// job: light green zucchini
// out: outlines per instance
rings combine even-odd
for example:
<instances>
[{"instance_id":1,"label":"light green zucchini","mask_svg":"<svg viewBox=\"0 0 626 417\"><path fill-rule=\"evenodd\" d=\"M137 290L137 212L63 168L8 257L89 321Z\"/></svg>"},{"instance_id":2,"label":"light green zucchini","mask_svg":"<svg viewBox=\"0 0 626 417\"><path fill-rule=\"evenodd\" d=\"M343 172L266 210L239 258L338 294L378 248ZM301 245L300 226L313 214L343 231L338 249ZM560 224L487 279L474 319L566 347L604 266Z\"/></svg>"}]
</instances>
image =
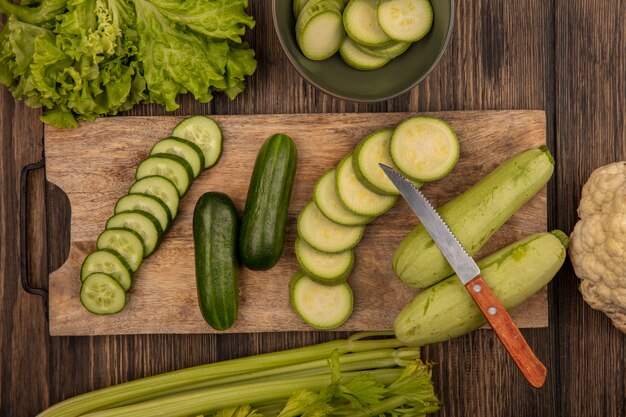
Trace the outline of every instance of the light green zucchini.
<instances>
[{"instance_id":1,"label":"light green zucchini","mask_svg":"<svg viewBox=\"0 0 626 417\"><path fill-rule=\"evenodd\" d=\"M532 235L500 250L484 258L478 262L483 277L503 306L509 310L519 305L545 286L556 274L564 262L569 239L563 232L556 230L550 233L545 232ZM403 343L420 346L443 341L466 334L485 325L487 321L457 276L454 275L419 293L397 316L394 327L396 336Z\"/></svg>"}]
</instances>

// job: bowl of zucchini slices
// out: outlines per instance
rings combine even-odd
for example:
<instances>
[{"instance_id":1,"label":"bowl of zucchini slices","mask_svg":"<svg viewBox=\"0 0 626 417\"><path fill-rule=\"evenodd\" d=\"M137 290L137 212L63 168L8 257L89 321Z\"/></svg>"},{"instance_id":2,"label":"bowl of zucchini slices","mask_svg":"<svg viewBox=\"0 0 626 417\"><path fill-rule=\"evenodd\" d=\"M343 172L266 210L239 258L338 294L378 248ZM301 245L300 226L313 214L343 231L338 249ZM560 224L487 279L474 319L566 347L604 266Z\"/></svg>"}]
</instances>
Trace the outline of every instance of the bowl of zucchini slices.
<instances>
[{"instance_id":1,"label":"bowl of zucchini slices","mask_svg":"<svg viewBox=\"0 0 626 417\"><path fill-rule=\"evenodd\" d=\"M442 56L451 33L454 14L454 0L273 0L273 16L275 29L284 51L295 69L309 82L326 93L341 99L359 102L371 102L389 99L412 89L429 74Z\"/></svg>"}]
</instances>

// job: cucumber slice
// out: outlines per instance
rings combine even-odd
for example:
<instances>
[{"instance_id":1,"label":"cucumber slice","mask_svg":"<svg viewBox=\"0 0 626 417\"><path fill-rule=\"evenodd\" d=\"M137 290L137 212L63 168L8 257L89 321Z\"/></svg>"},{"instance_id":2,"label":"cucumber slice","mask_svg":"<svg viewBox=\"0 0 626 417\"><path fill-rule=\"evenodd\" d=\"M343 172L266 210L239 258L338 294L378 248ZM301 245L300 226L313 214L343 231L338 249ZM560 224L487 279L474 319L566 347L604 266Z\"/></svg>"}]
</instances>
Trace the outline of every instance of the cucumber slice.
<instances>
[{"instance_id":1,"label":"cucumber slice","mask_svg":"<svg viewBox=\"0 0 626 417\"><path fill-rule=\"evenodd\" d=\"M312 60L324 60L335 54L341 46L345 35L339 4L343 6L341 2L327 1L316 2L313 6L313 0L311 0L304 9L297 20L296 27L296 36L297 42L303 54L308 58Z\"/></svg>"},{"instance_id":2,"label":"cucumber slice","mask_svg":"<svg viewBox=\"0 0 626 417\"><path fill-rule=\"evenodd\" d=\"M341 284L330 286L317 283L301 272L297 272L292 278L290 282L290 294L291 306L299 317L307 324L317 329L334 329L340 326L350 317L353 307L353 297L351 288L345 282Z\"/></svg>"},{"instance_id":3,"label":"cucumber slice","mask_svg":"<svg viewBox=\"0 0 626 417\"><path fill-rule=\"evenodd\" d=\"M169 180L161 176L147 176L135 182L129 190L128 194L146 194L154 196L160 199L167 207L170 213L170 218L172 219L176 217L180 200L176 186Z\"/></svg>"},{"instance_id":4,"label":"cucumber slice","mask_svg":"<svg viewBox=\"0 0 626 417\"><path fill-rule=\"evenodd\" d=\"M161 176L171 181L176 187L179 196L181 197L185 194L194 178L193 171L191 167L186 160L178 156L170 154L156 154L147 158L138 165L136 173L136 180L155 175Z\"/></svg>"},{"instance_id":5,"label":"cucumber slice","mask_svg":"<svg viewBox=\"0 0 626 417\"><path fill-rule=\"evenodd\" d=\"M362 50L356 47L355 43L348 37L346 37L340 49L340 55L345 62L352 67L361 70L375 70L387 64L390 60L390 58L368 54Z\"/></svg>"},{"instance_id":6,"label":"cucumber slice","mask_svg":"<svg viewBox=\"0 0 626 417\"><path fill-rule=\"evenodd\" d=\"M109 249L104 249L93 252L86 257L81 267L80 276L81 274L81 281L83 281L90 275L97 272L104 273L109 275L116 279L126 292L131 288L131 269L119 254Z\"/></svg>"},{"instance_id":7,"label":"cucumber slice","mask_svg":"<svg viewBox=\"0 0 626 417\"><path fill-rule=\"evenodd\" d=\"M118 200L114 210L115 214L128 211L133 211L137 210L151 214L158 220L162 230L165 231L168 227L171 220L169 210L165 204L158 198L147 194L130 194L124 196Z\"/></svg>"},{"instance_id":8,"label":"cucumber slice","mask_svg":"<svg viewBox=\"0 0 626 417\"><path fill-rule=\"evenodd\" d=\"M429 0L381 0L377 12L377 18L380 28L391 38L398 41L409 42L414 42L422 38L430 31L433 21L433 10Z\"/></svg>"},{"instance_id":9,"label":"cucumber slice","mask_svg":"<svg viewBox=\"0 0 626 417\"><path fill-rule=\"evenodd\" d=\"M365 53L371 55L392 59L400 55L406 51L410 47L411 43L409 42L403 42L393 41L389 43L381 46L373 47L357 44L359 43L354 42L355 47Z\"/></svg>"},{"instance_id":10,"label":"cucumber slice","mask_svg":"<svg viewBox=\"0 0 626 417\"><path fill-rule=\"evenodd\" d=\"M379 46L388 43L391 39L381 28L378 22L377 16L378 0L351 0L345 8L343 15L343 21L345 29L350 38L359 43L366 46Z\"/></svg>"},{"instance_id":11,"label":"cucumber slice","mask_svg":"<svg viewBox=\"0 0 626 417\"><path fill-rule=\"evenodd\" d=\"M125 307L126 301L126 293L118 281L113 277L104 273L93 273L83 281L80 292L80 298L81 302L86 309L94 314L103 315L114 314L119 312Z\"/></svg>"},{"instance_id":12,"label":"cucumber slice","mask_svg":"<svg viewBox=\"0 0 626 417\"><path fill-rule=\"evenodd\" d=\"M141 237L133 230L121 228L111 228L102 232L97 239L96 245L98 250L110 249L121 256L129 266L132 272L136 272L143 260L144 256L144 246Z\"/></svg>"},{"instance_id":13,"label":"cucumber slice","mask_svg":"<svg viewBox=\"0 0 626 417\"><path fill-rule=\"evenodd\" d=\"M372 217L381 215L390 209L396 202L397 196L382 195L374 192L369 189L360 182L355 173L352 160L354 155L350 153L340 162L337 168L336 181L337 192L340 199L344 206L355 213L364 216L370 216Z\"/></svg>"},{"instance_id":14,"label":"cucumber slice","mask_svg":"<svg viewBox=\"0 0 626 417\"><path fill-rule=\"evenodd\" d=\"M318 179L313 192L313 198L316 205L323 215L332 221L341 225L348 226L355 226L364 225L370 222L372 218L367 216L363 216L353 213L345 207L337 195L336 185L336 169L333 168Z\"/></svg>"},{"instance_id":15,"label":"cucumber slice","mask_svg":"<svg viewBox=\"0 0 626 417\"><path fill-rule=\"evenodd\" d=\"M221 157L222 151L222 141L223 143L222 133L217 123L211 118L204 116L193 116L183 120L176 126L172 132L172 136L184 139L194 143L201 149L204 155L204 169L209 168L215 165Z\"/></svg>"},{"instance_id":16,"label":"cucumber slice","mask_svg":"<svg viewBox=\"0 0 626 417\"><path fill-rule=\"evenodd\" d=\"M298 234L303 239L311 246L320 251L330 253L339 253L356 246L362 237L365 227L363 226L344 226L333 222L324 216L312 200L302 210L298 218Z\"/></svg>"},{"instance_id":17,"label":"cucumber slice","mask_svg":"<svg viewBox=\"0 0 626 417\"><path fill-rule=\"evenodd\" d=\"M298 263L310 278L322 284L329 285L335 285L344 282L350 274L354 265L354 251L351 249L338 253L332 254L318 251L306 243L303 239L298 237L295 243L295 250Z\"/></svg>"},{"instance_id":18,"label":"cucumber slice","mask_svg":"<svg viewBox=\"0 0 626 417\"><path fill-rule=\"evenodd\" d=\"M459 144L456 134L448 124L441 120L436 118L416 116L405 120L396 126L390 140L390 154L394 163L401 172L415 181L424 182L434 181L443 177L451 171L459 157Z\"/></svg>"},{"instance_id":19,"label":"cucumber slice","mask_svg":"<svg viewBox=\"0 0 626 417\"><path fill-rule=\"evenodd\" d=\"M150 152L150 155L161 154L159 153L171 154L179 156L186 160L192 168L194 178L198 177L204 167L204 155L201 149L195 143L181 138L170 137L161 140L154 145Z\"/></svg>"},{"instance_id":20,"label":"cucumber slice","mask_svg":"<svg viewBox=\"0 0 626 417\"><path fill-rule=\"evenodd\" d=\"M382 163L395 169L397 169L394 164L389 153L389 145L393 130L391 129L383 129L372 133L363 139L356 148L353 155L353 168L357 177L361 183L371 190L379 194L390 195L399 195L399 192L380 167L378 163ZM421 183L415 182L417 188L421 187Z\"/></svg>"},{"instance_id":21,"label":"cucumber slice","mask_svg":"<svg viewBox=\"0 0 626 417\"><path fill-rule=\"evenodd\" d=\"M142 239L144 252L144 258L150 256L156 249L163 233L158 220L152 215L146 212L140 211L128 211L113 215L107 222L105 227L106 229L117 228L123 228L132 230L138 233Z\"/></svg>"}]
</instances>

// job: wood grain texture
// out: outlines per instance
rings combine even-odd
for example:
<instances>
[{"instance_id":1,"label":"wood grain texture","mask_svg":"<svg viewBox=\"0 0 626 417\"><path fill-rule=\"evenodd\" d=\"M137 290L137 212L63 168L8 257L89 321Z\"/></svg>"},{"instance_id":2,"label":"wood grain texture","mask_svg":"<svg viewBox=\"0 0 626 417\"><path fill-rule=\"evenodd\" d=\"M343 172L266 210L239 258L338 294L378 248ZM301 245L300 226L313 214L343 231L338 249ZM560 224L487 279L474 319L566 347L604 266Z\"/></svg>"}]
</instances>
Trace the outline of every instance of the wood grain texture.
<instances>
[{"instance_id":1,"label":"wood grain texture","mask_svg":"<svg viewBox=\"0 0 626 417\"><path fill-rule=\"evenodd\" d=\"M50 331L52 335L74 335L213 332L200 315L196 294L191 223L195 202L206 191L226 192L242 213L250 177L258 151L265 138L281 131L296 140L299 162L290 206L285 247L281 261L269 271L255 271L240 267L240 306L238 320L227 332L312 330L294 314L289 304L288 281L298 268L294 252L297 215L311 197L314 184L322 174L333 167L365 136L373 130L393 126L410 115L406 113L352 114L214 116L223 131L224 151L219 163L197 179L181 203L178 217L155 255L144 262L137 273L125 311L112 316L96 316L85 310L78 299L80 266L85 257L95 246L95 240L112 214L115 203L132 184L136 167L157 140L168 135L181 118L174 117L124 118L101 119L72 130L45 128L47 179L68 194L72 213L69 261L50 275ZM444 203L462 192L509 157L522 151L545 144L545 113L541 111L492 111L488 112L447 112L430 114L448 121L457 134L461 145L461 157L453 172L443 179L422 188L436 204ZM354 313L339 330L391 330L396 315L415 293L394 277L390 267L393 254L400 241L418 222L406 204L402 203L370 225L356 251L356 267L349 280L355 299ZM546 230L546 200L544 189L510 220L483 249L482 255L492 252L529 234ZM539 327L547 325L547 298L544 290L528 304L517 309L514 317L521 327Z\"/></svg>"}]
</instances>

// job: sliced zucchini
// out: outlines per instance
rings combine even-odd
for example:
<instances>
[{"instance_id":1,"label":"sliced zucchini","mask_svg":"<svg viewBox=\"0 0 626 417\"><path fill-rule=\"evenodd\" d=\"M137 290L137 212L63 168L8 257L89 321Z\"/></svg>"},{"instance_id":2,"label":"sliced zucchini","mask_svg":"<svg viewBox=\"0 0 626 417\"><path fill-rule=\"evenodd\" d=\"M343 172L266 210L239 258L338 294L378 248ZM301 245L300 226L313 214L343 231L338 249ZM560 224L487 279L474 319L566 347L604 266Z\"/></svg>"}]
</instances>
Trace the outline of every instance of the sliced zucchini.
<instances>
[{"instance_id":1,"label":"sliced zucchini","mask_svg":"<svg viewBox=\"0 0 626 417\"><path fill-rule=\"evenodd\" d=\"M324 1L311 0L304 8L297 21L296 26L296 40L301 50L306 57L312 60L324 60L335 54L341 46L345 35L341 13L344 4L338 0L322 0Z\"/></svg>"},{"instance_id":2,"label":"sliced zucchini","mask_svg":"<svg viewBox=\"0 0 626 417\"><path fill-rule=\"evenodd\" d=\"M456 134L448 124L439 119L428 117L417 116L405 120L396 126L390 140L390 154L394 163L400 171L408 177L416 181L423 182L433 181L442 178L452 170L459 157L459 144Z\"/></svg>"},{"instance_id":3,"label":"sliced zucchini","mask_svg":"<svg viewBox=\"0 0 626 417\"><path fill-rule=\"evenodd\" d=\"M330 253L339 253L356 246L362 237L365 227L363 226L345 226L337 224L325 217L317 207L314 202L310 201L303 209L298 218L298 234L303 239L311 246L320 251Z\"/></svg>"},{"instance_id":4,"label":"sliced zucchini","mask_svg":"<svg viewBox=\"0 0 626 417\"><path fill-rule=\"evenodd\" d=\"M304 271L312 279L322 284L329 285L335 285L344 282L350 274L354 265L354 252L352 248L339 253L332 254L318 251L309 245L301 238L297 238L295 245L296 256L299 264Z\"/></svg>"},{"instance_id":5,"label":"sliced zucchini","mask_svg":"<svg viewBox=\"0 0 626 417\"><path fill-rule=\"evenodd\" d=\"M368 55L372 55L392 59L400 55L406 51L410 47L411 43L409 42L405 42L391 41L390 43L379 46L373 47L369 46L361 45L355 42L354 45L359 49Z\"/></svg>"},{"instance_id":6,"label":"sliced zucchini","mask_svg":"<svg viewBox=\"0 0 626 417\"><path fill-rule=\"evenodd\" d=\"M430 31L433 21L433 10L429 0L381 0L377 12L377 18L380 28L391 38L398 41L409 42L414 42L422 38Z\"/></svg>"},{"instance_id":7,"label":"sliced zucchini","mask_svg":"<svg viewBox=\"0 0 626 417\"><path fill-rule=\"evenodd\" d=\"M159 153L171 154L179 156L186 160L192 168L194 178L198 177L201 172L204 168L204 154L197 144L181 138L170 137L161 140L156 143L150 151L150 155L161 154Z\"/></svg>"},{"instance_id":8,"label":"sliced zucchini","mask_svg":"<svg viewBox=\"0 0 626 417\"><path fill-rule=\"evenodd\" d=\"M132 272L137 271L144 258L144 247L142 239L135 231L129 229L119 228L109 228L101 233L97 239L96 245L98 250L110 249L121 256L129 266Z\"/></svg>"},{"instance_id":9,"label":"sliced zucchini","mask_svg":"<svg viewBox=\"0 0 626 417\"><path fill-rule=\"evenodd\" d=\"M126 293L124 289L116 279L110 275L103 273L91 273L82 283L80 294L80 298L81 302L86 309L94 314L103 315L114 314L119 312L125 307L126 301Z\"/></svg>"},{"instance_id":10,"label":"sliced zucchini","mask_svg":"<svg viewBox=\"0 0 626 417\"><path fill-rule=\"evenodd\" d=\"M132 230L140 235L143 243L144 257L148 257L156 250L163 232L157 219L152 215L146 212L140 211L128 211L116 214L108 220L105 227L107 230L113 228L123 228Z\"/></svg>"},{"instance_id":11,"label":"sliced zucchini","mask_svg":"<svg viewBox=\"0 0 626 417\"><path fill-rule=\"evenodd\" d=\"M81 267L81 281L84 281L87 277L93 273L100 272L110 275L118 281L125 291L129 290L131 286L131 268L119 254L112 250L108 249L103 249L90 253L85 259Z\"/></svg>"},{"instance_id":12,"label":"sliced zucchini","mask_svg":"<svg viewBox=\"0 0 626 417\"><path fill-rule=\"evenodd\" d=\"M128 194L148 194L159 198L167 207L170 213L170 218L172 219L176 217L180 200L176 186L169 180L161 176L156 175L154 176L148 176L136 181L129 190Z\"/></svg>"},{"instance_id":13,"label":"sliced zucchini","mask_svg":"<svg viewBox=\"0 0 626 417\"><path fill-rule=\"evenodd\" d=\"M215 165L221 157L222 151L222 141L223 143L222 133L217 123L211 118L204 116L193 116L183 120L176 126L172 132L172 136L188 140L196 144L202 151L204 155L204 169L209 168Z\"/></svg>"},{"instance_id":14,"label":"sliced zucchini","mask_svg":"<svg viewBox=\"0 0 626 417\"><path fill-rule=\"evenodd\" d=\"M310 0L294 0L293 3L293 8L294 16L297 20L300 14L306 5L309 1Z\"/></svg>"},{"instance_id":15,"label":"sliced zucchini","mask_svg":"<svg viewBox=\"0 0 626 417\"><path fill-rule=\"evenodd\" d=\"M378 22L377 16L378 0L351 0L345 8L343 15L343 21L346 31L350 38L359 43L366 46L379 46L388 43L391 39L381 28Z\"/></svg>"},{"instance_id":16,"label":"sliced zucchini","mask_svg":"<svg viewBox=\"0 0 626 417\"><path fill-rule=\"evenodd\" d=\"M336 181L337 194L346 208L359 215L372 217L381 215L390 209L396 202L398 196L383 195L373 192L360 182L354 171L353 162L353 155L351 152L340 162L337 168Z\"/></svg>"},{"instance_id":17,"label":"sliced zucchini","mask_svg":"<svg viewBox=\"0 0 626 417\"><path fill-rule=\"evenodd\" d=\"M345 37L344 41L340 49L340 55L345 62L352 67L361 70L374 70L380 68L385 65L390 61L390 58L381 56L371 55L356 47L355 43L348 37Z\"/></svg>"},{"instance_id":18,"label":"sliced zucchini","mask_svg":"<svg viewBox=\"0 0 626 417\"><path fill-rule=\"evenodd\" d=\"M370 222L373 218L356 214L346 208L338 197L336 187L336 169L333 168L318 179L313 192L313 199L316 205L323 215L332 221L341 225L348 226L353 226L364 225Z\"/></svg>"},{"instance_id":19,"label":"sliced zucchini","mask_svg":"<svg viewBox=\"0 0 626 417\"><path fill-rule=\"evenodd\" d=\"M155 154L142 161L138 166L136 172L136 180L155 175L161 176L171 181L176 187L179 196L182 197L186 192L190 186L194 178L193 171L188 162L183 158L176 155L168 154Z\"/></svg>"},{"instance_id":20,"label":"sliced zucchini","mask_svg":"<svg viewBox=\"0 0 626 417\"><path fill-rule=\"evenodd\" d=\"M167 229L171 220L169 210L165 204L157 197L147 194L130 194L124 196L118 200L114 210L115 214L128 211L133 211L137 210L151 214L158 220L163 232Z\"/></svg>"},{"instance_id":21,"label":"sliced zucchini","mask_svg":"<svg viewBox=\"0 0 626 417\"><path fill-rule=\"evenodd\" d=\"M292 307L298 316L307 324L317 329L334 329L340 326L350 317L353 307L353 297L351 288L345 282L341 284L330 286L317 283L301 272L297 272L290 281L290 298Z\"/></svg>"}]
</instances>

